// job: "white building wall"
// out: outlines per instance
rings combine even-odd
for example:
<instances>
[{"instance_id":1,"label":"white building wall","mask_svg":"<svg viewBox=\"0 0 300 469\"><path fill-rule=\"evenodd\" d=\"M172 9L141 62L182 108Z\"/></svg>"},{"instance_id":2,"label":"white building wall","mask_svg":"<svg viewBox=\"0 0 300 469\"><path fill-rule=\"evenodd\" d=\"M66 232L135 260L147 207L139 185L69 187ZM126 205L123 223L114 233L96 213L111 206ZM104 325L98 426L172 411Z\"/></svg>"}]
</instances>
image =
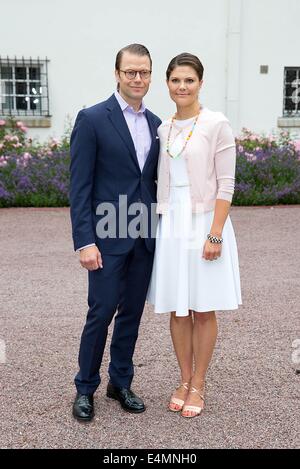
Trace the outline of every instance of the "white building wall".
<instances>
[{"instance_id":1,"label":"white building wall","mask_svg":"<svg viewBox=\"0 0 300 469\"><path fill-rule=\"evenodd\" d=\"M240 126L245 126L254 130L267 132L277 127L277 118L282 116L284 68L286 66L300 66L300 38L299 34L300 0L243 0L242 13L241 57L240 108ZM269 65L269 71L268 75L260 74L260 65Z\"/></svg>"},{"instance_id":2,"label":"white building wall","mask_svg":"<svg viewBox=\"0 0 300 469\"><path fill-rule=\"evenodd\" d=\"M205 70L201 101L211 109L225 111L237 132L244 126L267 132L276 126L276 122L282 111L283 69L284 65L300 65L299 40L296 36L300 9L300 0L188 0L154 0L147 2L125 2L121 0L106 2L99 0L1 0L0 53L2 57L49 57L49 89L52 126L47 129L30 129L30 135L45 140L48 136L61 137L67 117L74 119L79 109L106 99L115 90L114 71L115 55L120 48L132 42L144 43L150 50L154 64L151 90L146 97L146 105L162 118L168 118L174 109L165 84L165 70L171 58L179 53L186 51L196 54L202 60ZM258 68L262 64L269 65L269 75L261 75Z\"/></svg>"}]
</instances>

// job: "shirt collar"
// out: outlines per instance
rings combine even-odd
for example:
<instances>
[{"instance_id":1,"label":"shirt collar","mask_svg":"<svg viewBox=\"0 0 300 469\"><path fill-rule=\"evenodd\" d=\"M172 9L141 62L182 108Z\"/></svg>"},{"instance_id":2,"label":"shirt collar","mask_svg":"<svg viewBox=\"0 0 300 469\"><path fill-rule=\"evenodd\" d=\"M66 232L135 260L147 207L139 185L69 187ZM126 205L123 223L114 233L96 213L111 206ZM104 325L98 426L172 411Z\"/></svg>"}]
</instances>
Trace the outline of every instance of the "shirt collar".
<instances>
[{"instance_id":1,"label":"shirt collar","mask_svg":"<svg viewBox=\"0 0 300 469\"><path fill-rule=\"evenodd\" d=\"M144 113L146 109L145 104L144 106L144 101L142 101L140 109L136 112L124 99L116 90L114 94L120 106L122 111L128 110L135 113Z\"/></svg>"}]
</instances>

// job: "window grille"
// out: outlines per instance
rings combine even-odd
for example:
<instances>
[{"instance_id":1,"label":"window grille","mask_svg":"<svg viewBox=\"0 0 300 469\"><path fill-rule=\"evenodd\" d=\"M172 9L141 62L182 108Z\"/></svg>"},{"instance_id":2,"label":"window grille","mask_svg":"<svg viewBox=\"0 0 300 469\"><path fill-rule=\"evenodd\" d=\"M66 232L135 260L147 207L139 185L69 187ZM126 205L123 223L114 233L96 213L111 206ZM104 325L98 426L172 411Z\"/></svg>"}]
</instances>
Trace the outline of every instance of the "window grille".
<instances>
[{"instance_id":1,"label":"window grille","mask_svg":"<svg viewBox=\"0 0 300 469\"><path fill-rule=\"evenodd\" d=\"M285 67L284 72L284 89L283 112L283 116L292 117L300 117L300 67Z\"/></svg>"},{"instance_id":2,"label":"window grille","mask_svg":"<svg viewBox=\"0 0 300 469\"><path fill-rule=\"evenodd\" d=\"M49 110L48 75L48 64L49 60L46 58L42 60L29 58L30 59L4 58L0 56L0 115L5 116L45 116L50 117Z\"/></svg>"}]
</instances>

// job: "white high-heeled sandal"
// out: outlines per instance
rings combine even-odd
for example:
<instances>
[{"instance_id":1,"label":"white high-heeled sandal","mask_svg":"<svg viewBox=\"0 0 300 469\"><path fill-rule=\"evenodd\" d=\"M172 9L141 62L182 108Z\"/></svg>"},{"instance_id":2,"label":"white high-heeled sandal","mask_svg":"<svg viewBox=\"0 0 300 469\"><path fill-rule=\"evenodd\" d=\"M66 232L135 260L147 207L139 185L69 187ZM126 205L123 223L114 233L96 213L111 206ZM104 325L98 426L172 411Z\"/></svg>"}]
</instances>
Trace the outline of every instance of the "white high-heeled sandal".
<instances>
[{"instance_id":1,"label":"white high-heeled sandal","mask_svg":"<svg viewBox=\"0 0 300 469\"><path fill-rule=\"evenodd\" d=\"M182 409L181 415L186 418L192 418L200 415L200 414L203 409L203 407L190 405L184 405ZM197 393L204 403L205 401L204 397L200 392L200 391L193 387L191 387L190 392L193 393ZM183 412L192 412L195 414L193 415L184 415Z\"/></svg>"},{"instance_id":2,"label":"white high-heeled sandal","mask_svg":"<svg viewBox=\"0 0 300 469\"><path fill-rule=\"evenodd\" d=\"M170 411L175 412L180 412L182 409L184 404L184 400L174 397L172 397L169 403L168 407ZM176 389L176 390L180 388L180 387L184 387L184 389L189 390L189 383L187 382L185 383L181 383ZM180 407L178 408L174 408L170 407L170 404L174 404L178 406Z\"/></svg>"}]
</instances>

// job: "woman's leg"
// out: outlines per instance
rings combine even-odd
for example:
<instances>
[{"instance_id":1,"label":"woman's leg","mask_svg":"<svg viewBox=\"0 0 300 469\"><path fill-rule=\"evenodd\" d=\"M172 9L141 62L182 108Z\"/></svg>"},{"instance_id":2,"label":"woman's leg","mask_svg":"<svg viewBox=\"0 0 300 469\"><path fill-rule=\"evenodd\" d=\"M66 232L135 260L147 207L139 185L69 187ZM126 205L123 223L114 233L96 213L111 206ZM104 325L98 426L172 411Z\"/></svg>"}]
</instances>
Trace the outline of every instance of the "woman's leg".
<instances>
[{"instance_id":1,"label":"woman's leg","mask_svg":"<svg viewBox=\"0 0 300 469\"><path fill-rule=\"evenodd\" d=\"M189 383L193 373L193 349L192 345L193 331L193 320L192 313L190 310L189 316L179 317L175 315L175 312L172 312L170 318L170 327L171 335L175 352L180 369L181 375L181 383ZM187 391L184 387L180 387L173 393L172 397L184 400L187 396ZM171 402L170 406L175 410L179 408L179 406Z\"/></svg>"},{"instance_id":2,"label":"woman's leg","mask_svg":"<svg viewBox=\"0 0 300 469\"><path fill-rule=\"evenodd\" d=\"M200 395L204 393L205 378L207 370L211 360L213 353L217 337L217 322L215 312L211 310L211 312L200 313L194 312L194 322L192 339L193 353L195 364L195 368L193 376L191 380L191 386L200 391ZM190 392L185 402L185 405L192 405L202 407L204 406L203 400L200 398L199 394ZM196 413L187 411L182 414L192 416Z\"/></svg>"}]
</instances>

